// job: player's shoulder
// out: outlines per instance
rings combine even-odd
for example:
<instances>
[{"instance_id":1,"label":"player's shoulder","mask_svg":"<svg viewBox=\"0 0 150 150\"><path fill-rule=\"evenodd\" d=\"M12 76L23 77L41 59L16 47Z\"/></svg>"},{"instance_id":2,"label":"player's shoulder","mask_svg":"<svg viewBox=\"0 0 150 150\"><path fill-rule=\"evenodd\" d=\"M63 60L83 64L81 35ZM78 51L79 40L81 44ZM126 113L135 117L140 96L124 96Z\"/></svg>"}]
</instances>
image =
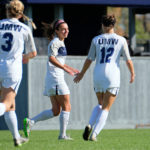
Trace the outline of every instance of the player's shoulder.
<instances>
[{"instance_id":1,"label":"player's shoulder","mask_svg":"<svg viewBox=\"0 0 150 150\"><path fill-rule=\"evenodd\" d=\"M64 45L64 42L59 40L59 38L58 37L54 37L54 38L50 43L50 45L56 45L54 46Z\"/></svg>"},{"instance_id":2,"label":"player's shoulder","mask_svg":"<svg viewBox=\"0 0 150 150\"><path fill-rule=\"evenodd\" d=\"M127 40L122 36L115 33L114 36L118 39L124 42L125 41Z\"/></svg>"},{"instance_id":3,"label":"player's shoulder","mask_svg":"<svg viewBox=\"0 0 150 150\"><path fill-rule=\"evenodd\" d=\"M28 25L25 24L19 21L19 23L23 28L25 31L31 32L31 30Z\"/></svg>"},{"instance_id":4,"label":"player's shoulder","mask_svg":"<svg viewBox=\"0 0 150 150\"><path fill-rule=\"evenodd\" d=\"M0 19L0 23L8 22L8 19L2 19L1 21Z\"/></svg>"},{"instance_id":5,"label":"player's shoulder","mask_svg":"<svg viewBox=\"0 0 150 150\"><path fill-rule=\"evenodd\" d=\"M103 34L102 34L95 36L92 40L93 43L97 43L97 39L98 40L101 38L103 38Z\"/></svg>"}]
</instances>

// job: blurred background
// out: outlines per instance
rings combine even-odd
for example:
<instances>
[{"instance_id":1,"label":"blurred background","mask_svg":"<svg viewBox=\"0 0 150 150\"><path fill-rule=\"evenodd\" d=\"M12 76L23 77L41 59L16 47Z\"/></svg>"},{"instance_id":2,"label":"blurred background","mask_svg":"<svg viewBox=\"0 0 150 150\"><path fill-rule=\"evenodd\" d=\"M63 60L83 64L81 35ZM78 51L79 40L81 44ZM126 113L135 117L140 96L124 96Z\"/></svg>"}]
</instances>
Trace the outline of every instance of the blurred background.
<instances>
[{"instance_id":1,"label":"blurred background","mask_svg":"<svg viewBox=\"0 0 150 150\"><path fill-rule=\"evenodd\" d=\"M108 1L102 0L46 0L22 0L25 5L25 12L29 17L33 19L33 20L37 26L37 30L33 31L36 43L38 47L38 55L47 55L47 49L42 47L48 43L44 37L42 29L42 22L51 23L54 19L59 18L63 18L68 24L70 29L70 33L68 39L66 39L66 46L68 50L68 55L87 55L91 40L95 36L101 33L101 21L102 15L109 14L113 14L117 17L116 32L120 35L125 36L129 42L131 54L133 56L144 56L150 55L150 2L146 0L132 0L134 1L128 0L125 1L109 0ZM10 0L0 0L0 19L5 18L5 4Z\"/></svg>"}]
</instances>

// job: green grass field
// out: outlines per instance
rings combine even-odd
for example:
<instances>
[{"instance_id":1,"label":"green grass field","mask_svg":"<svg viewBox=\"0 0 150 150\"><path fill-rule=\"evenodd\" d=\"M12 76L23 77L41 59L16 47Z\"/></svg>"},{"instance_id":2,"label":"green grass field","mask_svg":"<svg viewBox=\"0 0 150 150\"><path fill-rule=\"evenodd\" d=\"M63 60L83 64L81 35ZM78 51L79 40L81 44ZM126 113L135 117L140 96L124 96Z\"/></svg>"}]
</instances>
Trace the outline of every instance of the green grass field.
<instances>
[{"instance_id":1,"label":"green grass field","mask_svg":"<svg viewBox=\"0 0 150 150\"><path fill-rule=\"evenodd\" d=\"M84 141L82 138L82 130L68 130L68 135L75 139L72 141L60 141L56 138L58 138L59 131L54 130L44 131L32 131L30 136L30 140L26 145L25 143L22 147L16 148L14 147L11 135L9 131L0 131L0 150L17 150L15 149L24 150L150 150L150 129L133 129L129 130L103 130L98 137L98 142ZM20 131L21 135L22 134L24 132Z\"/></svg>"}]
</instances>

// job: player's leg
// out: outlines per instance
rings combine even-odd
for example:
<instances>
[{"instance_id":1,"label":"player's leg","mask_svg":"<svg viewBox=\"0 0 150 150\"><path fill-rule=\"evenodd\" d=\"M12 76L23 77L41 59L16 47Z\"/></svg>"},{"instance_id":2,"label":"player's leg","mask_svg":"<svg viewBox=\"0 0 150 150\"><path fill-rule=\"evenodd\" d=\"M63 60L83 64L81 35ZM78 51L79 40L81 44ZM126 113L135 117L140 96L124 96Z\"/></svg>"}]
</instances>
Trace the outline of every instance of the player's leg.
<instances>
[{"instance_id":1,"label":"player's leg","mask_svg":"<svg viewBox=\"0 0 150 150\"><path fill-rule=\"evenodd\" d=\"M106 122L108 115L110 109L116 98L116 95L113 94L108 91L106 91L106 94L105 92L102 106L102 110L98 117L94 128L91 135L90 140L95 141L96 141L96 137L100 132L103 128Z\"/></svg>"},{"instance_id":2,"label":"player's leg","mask_svg":"<svg viewBox=\"0 0 150 150\"><path fill-rule=\"evenodd\" d=\"M70 113L71 109L70 99L70 95L68 94L66 95L57 95L57 100L61 106L62 108L62 110L60 114L60 130L59 139L70 140L72 140L72 138L71 138L66 135L66 131L69 120Z\"/></svg>"},{"instance_id":3,"label":"player's leg","mask_svg":"<svg viewBox=\"0 0 150 150\"><path fill-rule=\"evenodd\" d=\"M52 109L45 110L36 116L31 119L32 120L33 120L35 124L36 122L45 120L55 117L53 116L58 116L60 112L60 106L58 102L57 101L55 96L51 96L50 98L52 106Z\"/></svg>"},{"instance_id":4,"label":"player's leg","mask_svg":"<svg viewBox=\"0 0 150 150\"><path fill-rule=\"evenodd\" d=\"M28 139L21 137L19 133L18 126L18 122L15 110L15 100L12 106L10 111L6 112L5 113L4 115L5 121L8 127L12 134L14 141L14 145L16 146L20 146L24 143L28 142Z\"/></svg>"},{"instance_id":5,"label":"player's leg","mask_svg":"<svg viewBox=\"0 0 150 150\"><path fill-rule=\"evenodd\" d=\"M50 98L52 106L52 109L45 110L32 118L33 119L25 118L24 121L24 133L26 137L29 137L30 132L33 125L38 122L41 121L43 121L54 117L59 115L60 111L60 106L58 102L57 101L56 96L51 96Z\"/></svg>"},{"instance_id":6,"label":"player's leg","mask_svg":"<svg viewBox=\"0 0 150 150\"><path fill-rule=\"evenodd\" d=\"M102 103L104 95L104 93L97 92L96 94L98 101L98 105L94 107L94 108L91 115L89 122L89 123L93 129L93 127L96 121L98 116L102 109Z\"/></svg>"},{"instance_id":7,"label":"player's leg","mask_svg":"<svg viewBox=\"0 0 150 150\"><path fill-rule=\"evenodd\" d=\"M103 95L105 94L98 92L96 93L98 101L98 105L94 107L94 108L91 115L89 122L89 123L85 128L85 129L83 133L83 138L84 140L88 140L93 127L94 126L97 119L102 110L102 105Z\"/></svg>"},{"instance_id":8,"label":"player's leg","mask_svg":"<svg viewBox=\"0 0 150 150\"><path fill-rule=\"evenodd\" d=\"M0 117L2 114L3 116L5 112L10 110L16 95L15 91L11 88L6 88L2 87L1 92L0 107Z\"/></svg>"},{"instance_id":9,"label":"player's leg","mask_svg":"<svg viewBox=\"0 0 150 150\"><path fill-rule=\"evenodd\" d=\"M29 140L21 137L20 136L18 128L18 124L17 117L15 111L15 98L16 94L14 90L11 88L6 88L2 87L1 96L1 102L5 104L6 108L6 112L4 114L4 118L9 130L11 131L14 141L14 145L17 146L21 146L23 142L24 143L28 141Z\"/></svg>"}]
</instances>

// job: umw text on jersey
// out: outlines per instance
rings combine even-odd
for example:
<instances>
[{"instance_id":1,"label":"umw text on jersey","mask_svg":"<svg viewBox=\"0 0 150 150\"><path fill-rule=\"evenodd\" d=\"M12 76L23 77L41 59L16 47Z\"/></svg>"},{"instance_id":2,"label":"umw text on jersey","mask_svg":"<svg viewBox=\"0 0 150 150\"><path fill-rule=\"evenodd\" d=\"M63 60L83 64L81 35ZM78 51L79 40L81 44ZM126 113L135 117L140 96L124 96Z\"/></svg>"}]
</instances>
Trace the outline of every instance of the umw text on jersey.
<instances>
[{"instance_id":1,"label":"umw text on jersey","mask_svg":"<svg viewBox=\"0 0 150 150\"><path fill-rule=\"evenodd\" d=\"M0 30L8 30L13 31L11 30L15 31L20 32L22 28L22 26L21 25L11 24L0 24Z\"/></svg>"},{"instance_id":2,"label":"umw text on jersey","mask_svg":"<svg viewBox=\"0 0 150 150\"><path fill-rule=\"evenodd\" d=\"M100 38L99 40L98 38L98 44L104 44L113 45L117 45L118 41L118 39L111 38L111 39Z\"/></svg>"}]
</instances>

